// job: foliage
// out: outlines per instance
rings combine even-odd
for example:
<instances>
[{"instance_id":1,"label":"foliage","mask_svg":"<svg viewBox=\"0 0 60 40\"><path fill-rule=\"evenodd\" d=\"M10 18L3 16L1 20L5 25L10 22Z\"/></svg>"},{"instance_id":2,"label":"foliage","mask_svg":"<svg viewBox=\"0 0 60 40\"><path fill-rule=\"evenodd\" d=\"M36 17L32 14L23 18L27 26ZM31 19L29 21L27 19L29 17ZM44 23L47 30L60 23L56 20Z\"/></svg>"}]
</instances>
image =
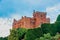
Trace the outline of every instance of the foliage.
<instances>
[{"instance_id":1,"label":"foliage","mask_svg":"<svg viewBox=\"0 0 60 40\"><path fill-rule=\"evenodd\" d=\"M17 30L16 29L12 29L11 31L10 29L10 34L8 38L8 40L18 40L19 37L17 36L19 36Z\"/></svg>"},{"instance_id":2,"label":"foliage","mask_svg":"<svg viewBox=\"0 0 60 40\"><path fill-rule=\"evenodd\" d=\"M60 22L56 22L55 24L57 28L57 32L59 32L60 34Z\"/></svg>"},{"instance_id":3,"label":"foliage","mask_svg":"<svg viewBox=\"0 0 60 40\"><path fill-rule=\"evenodd\" d=\"M7 37L2 38L4 37L0 37L0 40L8 40Z\"/></svg>"},{"instance_id":4,"label":"foliage","mask_svg":"<svg viewBox=\"0 0 60 40\"><path fill-rule=\"evenodd\" d=\"M25 35L25 34L27 31L27 29L22 28L18 29L20 28L16 29L18 30L19 38L19 40L23 39Z\"/></svg>"},{"instance_id":5,"label":"foliage","mask_svg":"<svg viewBox=\"0 0 60 40\"><path fill-rule=\"evenodd\" d=\"M60 22L60 15L58 15L56 22Z\"/></svg>"},{"instance_id":6,"label":"foliage","mask_svg":"<svg viewBox=\"0 0 60 40\"><path fill-rule=\"evenodd\" d=\"M55 40L56 40L60 39L60 34L56 34L54 37Z\"/></svg>"},{"instance_id":7,"label":"foliage","mask_svg":"<svg viewBox=\"0 0 60 40\"><path fill-rule=\"evenodd\" d=\"M50 33L46 33L48 34L44 34L44 36L39 38L40 39L35 39L38 40L51 40L51 36Z\"/></svg>"},{"instance_id":8,"label":"foliage","mask_svg":"<svg viewBox=\"0 0 60 40\"><path fill-rule=\"evenodd\" d=\"M19 29L14 29L10 30L10 34L8 38L8 40L21 40L26 31L26 29L22 28L17 28Z\"/></svg>"},{"instance_id":9,"label":"foliage","mask_svg":"<svg viewBox=\"0 0 60 40\"><path fill-rule=\"evenodd\" d=\"M26 32L25 37L24 39L27 40L35 40L37 38L41 37L43 33L42 32L40 28L36 28L34 29L30 29Z\"/></svg>"},{"instance_id":10,"label":"foliage","mask_svg":"<svg viewBox=\"0 0 60 40\"><path fill-rule=\"evenodd\" d=\"M50 33L53 37L57 32L57 26L54 24L42 24L41 27L43 34Z\"/></svg>"},{"instance_id":11,"label":"foliage","mask_svg":"<svg viewBox=\"0 0 60 40\"><path fill-rule=\"evenodd\" d=\"M55 23L55 24L57 27L57 32L59 32L60 34L60 15L58 15L57 19Z\"/></svg>"},{"instance_id":12,"label":"foliage","mask_svg":"<svg viewBox=\"0 0 60 40\"><path fill-rule=\"evenodd\" d=\"M55 36L57 32L57 28L56 24L51 24L50 28L51 26L50 30L50 34L53 36Z\"/></svg>"},{"instance_id":13,"label":"foliage","mask_svg":"<svg viewBox=\"0 0 60 40\"><path fill-rule=\"evenodd\" d=\"M36 39L34 40L58 40L60 38L60 34L56 34L55 36L51 36L50 33L46 33L48 34L44 34L44 36Z\"/></svg>"},{"instance_id":14,"label":"foliage","mask_svg":"<svg viewBox=\"0 0 60 40\"><path fill-rule=\"evenodd\" d=\"M57 40L60 36L59 34L59 37L57 33L56 35L57 32L60 33L60 15L59 15L55 23L51 24L50 23L46 23L41 25L41 28L27 29L29 30L27 30L23 28L14 29L10 30L10 35L8 36L8 40L20 40L24 38L26 40Z\"/></svg>"},{"instance_id":15,"label":"foliage","mask_svg":"<svg viewBox=\"0 0 60 40\"><path fill-rule=\"evenodd\" d=\"M49 30L50 24L42 24L41 27L43 34L49 33L49 32L50 28Z\"/></svg>"}]
</instances>

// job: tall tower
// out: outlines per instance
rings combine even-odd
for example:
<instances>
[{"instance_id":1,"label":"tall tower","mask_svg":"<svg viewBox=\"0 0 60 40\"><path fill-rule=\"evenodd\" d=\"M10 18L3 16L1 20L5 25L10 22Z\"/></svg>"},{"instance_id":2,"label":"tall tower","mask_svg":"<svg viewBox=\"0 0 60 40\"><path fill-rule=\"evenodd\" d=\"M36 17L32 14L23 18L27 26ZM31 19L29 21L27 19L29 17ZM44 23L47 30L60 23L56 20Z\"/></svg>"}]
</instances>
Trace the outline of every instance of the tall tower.
<instances>
[{"instance_id":1,"label":"tall tower","mask_svg":"<svg viewBox=\"0 0 60 40\"><path fill-rule=\"evenodd\" d=\"M33 13L33 18L36 20L35 25L38 26L41 24L46 22L46 12L39 12L37 11Z\"/></svg>"}]
</instances>

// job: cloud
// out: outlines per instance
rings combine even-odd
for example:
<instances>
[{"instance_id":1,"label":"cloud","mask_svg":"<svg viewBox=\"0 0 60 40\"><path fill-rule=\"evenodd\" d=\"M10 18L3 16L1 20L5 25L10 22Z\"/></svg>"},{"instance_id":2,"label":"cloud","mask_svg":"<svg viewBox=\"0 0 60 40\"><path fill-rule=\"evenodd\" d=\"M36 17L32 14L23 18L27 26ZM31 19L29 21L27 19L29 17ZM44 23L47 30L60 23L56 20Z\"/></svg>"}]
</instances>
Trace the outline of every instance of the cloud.
<instances>
[{"instance_id":1,"label":"cloud","mask_svg":"<svg viewBox=\"0 0 60 40\"><path fill-rule=\"evenodd\" d=\"M12 24L14 19L19 20L21 17L22 16L18 13L12 13L12 15L10 15L10 18L4 18L6 17L2 18L4 17L0 17L0 37L5 37L9 35L10 33L10 29L12 29Z\"/></svg>"},{"instance_id":2,"label":"cloud","mask_svg":"<svg viewBox=\"0 0 60 40\"><path fill-rule=\"evenodd\" d=\"M56 21L57 17L60 13L60 3L57 4L53 6L49 7L46 8L46 13L47 11L48 15L51 19L51 23L54 23Z\"/></svg>"},{"instance_id":3,"label":"cloud","mask_svg":"<svg viewBox=\"0 0 60 40\"><path fill-rule=\"evenodd\" d=\"M9 35L10 33L10 29L12 28L12 24L13 20L11 18L7 19L9 18L0 18L0 37L5 37Z\"/></svg>"},{"instance_id":4,"label":"cloud","mask_svg":"<svg viewBox=\"0 0 60 40\"><path fill-rule=\"evenodd\" d=\"M23 11L22 13L19 12L13 13L9 16L13 19L14 19L18 20L22 18L22 16L32 17L32 13L27 11Z\"/></svg>"},{"instance_id":5,"label":"cloud","mask_svg":"<svg viewBox=\"0 0 60 40\"><path fill-rule=\"evenodd\" d=\"M21 17L21 15L17 13L13 14L12 13L11 18L14 19L19 20Z\"/></svg>"},{"instance_id":6,"label":"cloud","mask_svg":"<svg viewBox=\"0 0 60 40\"><path fill-rule=\"evenodd\" d=\"M12 29L12 24L14 19L18 20L21 19L21 16L26 16L24 15L28 16L29 18L30 14L29 16L30 13L25 11L25 12L22 13L25 14L23 15L19 13L12 13L14 14L10 15L10 18L5 18L1 17L3 18L0 17L0 37L5 37L9 35L10 33L10 29Z\"/></svg>"}]
</instances>

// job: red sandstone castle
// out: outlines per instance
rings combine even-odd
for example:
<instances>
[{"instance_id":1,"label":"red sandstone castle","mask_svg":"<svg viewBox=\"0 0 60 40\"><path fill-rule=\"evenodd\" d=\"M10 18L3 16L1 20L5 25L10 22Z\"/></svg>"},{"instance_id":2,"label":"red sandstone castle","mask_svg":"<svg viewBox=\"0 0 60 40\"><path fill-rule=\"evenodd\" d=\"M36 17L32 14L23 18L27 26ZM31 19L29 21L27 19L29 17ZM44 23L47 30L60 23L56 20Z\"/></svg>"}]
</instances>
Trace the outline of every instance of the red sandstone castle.
<instances>
[{"instance_id":1,"label":"red sandstone castle","mask_svg":"<svg viewBox=\"0 0 60 40\"><path fill-rule=\"evenodd\" d=\"M21 19L17 21L14 19L13 26L13 28L25 28L29 29L32 28L36 28L40 26L41 24L46 23L50 23L50 18L46 18L46 14L48 13L44 12L40 12L36 11L36 13L34 10L33 15L32 19L31 17L27 17L25 16L21 18Z\"/></svg>"}]
</instances>

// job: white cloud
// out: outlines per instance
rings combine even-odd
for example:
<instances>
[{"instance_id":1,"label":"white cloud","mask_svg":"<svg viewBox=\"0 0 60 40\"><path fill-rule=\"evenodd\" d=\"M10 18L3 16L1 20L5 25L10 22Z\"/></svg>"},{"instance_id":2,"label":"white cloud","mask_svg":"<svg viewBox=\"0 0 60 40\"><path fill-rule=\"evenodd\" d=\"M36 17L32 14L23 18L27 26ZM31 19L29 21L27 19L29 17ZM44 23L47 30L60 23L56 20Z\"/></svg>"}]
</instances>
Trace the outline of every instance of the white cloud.
<instances>
[{"instance_id":1,"label":"white cloud","mask_svg":"<svg viewBox=\"0 0 60 40\"><path fill-rule=\"evenodd\" d=\"M55 22L57 17L60 13L60 3L57 4L51 7L47 7L46 10L47 14L48 12L48 17L49 15L51 19L51 23L54 23Z\"/></svg>"},{"instance_id":2,"label":"white cloud","mask_svg":"<svg viewBox=\"0 0 60 40\"><path fill-rule=\"evenodd\" d=\"M21 13L17 13L19 12L13 13L11 13L13 14L9 16L13 19L14 19L18 20L22 18L22 16L32 17L32 13L30 12L24 11Z\"/></svg>"},{"instance_id":3,"label":"white cloud","mask_svg":"<svg viewBox=\"0 0 60 40\"><path fill-rule=\"evenodd\" d=\"M11 16L12 20L13 19L19 20L21 17L22 16L18 13L13 13Z\"/></svg>"},{"instance_id":4,"label":"white cloud","mask_svg":"<svg viewBox=\"0 0 60 40\"><path fill-rule=\"evenodd\" d=\"M11 18L7 19L9 18L0 18L0 37L4 37L9 35L10 33L10 29L12 28L12 24L13 20Z\"/></svg>"},{"instance_id":5,"label":"white cloud","mask_svg":"<svg viewBox=\"0 0 60 40\"><path fill-rule=\"evenodd\" d=\"M20 19L22 15L19 14L19 13L15 13L11 15L11 18L0 18L0 37L5 37L9 35L10 33L10 29L12 28L12 24L14 19L19 20ZM28 12L23 12L24 15L23 16L27 15L27 17L28 15L29 17Z\"/></svg>"},{"instance_id":6,"label":"white cloud","mask_svg":"<svg viewBox=\"0 0 60 40\"><path fill-rule=\"evenodd\" d=\"M12 14L10 18L0 18L0 37L5 37L9 35L10 33L10 29L12 29L12 24L14 19L19 20L21 16L19 15L21 14L14 13L16 14Z\"/></svg>"}]
</instances>

